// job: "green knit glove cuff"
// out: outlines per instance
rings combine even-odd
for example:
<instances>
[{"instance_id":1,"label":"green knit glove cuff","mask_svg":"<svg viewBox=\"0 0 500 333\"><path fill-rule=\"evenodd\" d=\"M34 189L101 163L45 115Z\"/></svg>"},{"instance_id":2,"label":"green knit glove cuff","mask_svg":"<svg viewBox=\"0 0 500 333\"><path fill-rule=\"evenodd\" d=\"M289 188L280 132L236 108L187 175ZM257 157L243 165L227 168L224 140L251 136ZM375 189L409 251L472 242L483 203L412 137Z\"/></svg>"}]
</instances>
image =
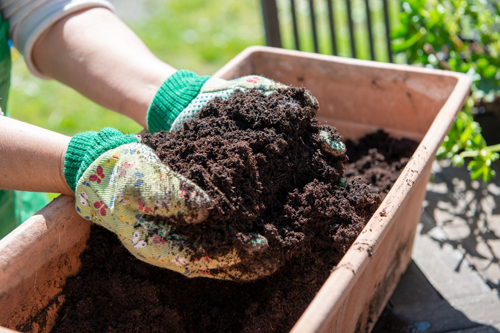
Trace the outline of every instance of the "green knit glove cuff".
<instances>
[{"instance_id":1,"label":"green knit glove cuff","mask_svg":"<svg viewBox=\"0 0 500 333\"><path fill-rule=\"evenodd\" d=\"M75 192L78 181L87 168L102 154L107 151L128 143L140 141L135 135L127 135L113 128L105 128L98 132L91 131L79 133L72 138L70 142L65 156L64 169L65 178L72 191Z\"/></svg>"},{"instance_id":2,"label":"green knit glove cuff","mask_svg":"<svg viewBox=\"0 0 500 333\"><path fill-rule=\"evenodd\" d=\"M173 123L177 117L191 102L199 93L204 83L211 77L207 76L199 76L191 71L183 70L179 70L167 79L158 90L148 110L147 118L148 132L153 133L163 130L169 131Z\"/></svg>"}]
</instances>

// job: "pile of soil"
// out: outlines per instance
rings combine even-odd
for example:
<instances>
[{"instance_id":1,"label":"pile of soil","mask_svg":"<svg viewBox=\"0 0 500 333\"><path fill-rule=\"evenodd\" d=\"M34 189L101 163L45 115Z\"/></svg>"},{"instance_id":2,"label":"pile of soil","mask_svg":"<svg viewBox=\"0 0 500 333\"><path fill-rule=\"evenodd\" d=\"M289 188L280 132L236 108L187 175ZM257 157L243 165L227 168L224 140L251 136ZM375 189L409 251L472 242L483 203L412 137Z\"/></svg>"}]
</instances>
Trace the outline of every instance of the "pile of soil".
<instances>
[{"instance_id":1,"label":"pile of soil","mask_svg":"<svg viewBox=\"0 0 500 333\"><path fill-rule=\"evenodd\" d=\"M226 254L236 248L243 261L237 269L250 273L254 270L272 272L292 259L309 260L311 249L321 243L336 250L336 257L341 258L381 202L379 195L366 190L369 186L355 180L344 186L344 163L347 159L345 153L333 154L326 151L320 131L326 132L333 141L343 140L332 126L318 124L315 115L319 106L316 100L303 88L286 88L268 96L256 90L236 94L225 100L217 99L207 104L194 119L185 123L181 131L163 132L145 136L142 142L154 149L163 163L194 182L207 192L214 203L205 224L187 224L177 218L153 218L157 224L167 223L175 226L175 233L197 240L204 250L202 254L193 247L190 252L195 255L212 257ZM269 246L256 251L248 245L257 233L267 238ZM211 275L217 275L217 271L211 271Z\"/></svg>"},{"instance_id":2,"label":"pile of soil","mask_svg":"<svg viewBox=\"0 0 500 333\"><path fill-rule=\"evenodd\" d=\"M228 100L209 103L196 119L184 125L184 130L173 134L159 134L145 138L144 142L155 148L161 159L176 171L192 179L209 194L216 204L209 217L210 227L202 223L195 226L210 235L201 240L208 251L215 251L214 243L223 250L237 245L245 252L239 233L258 232L267 237L270 245L267 251L284 259L279 270L265 278L245 283L202 278L188 279L180 274L143 263L131 255L121 244L115 235L100 227L93 226L87 248L82 255L82 267L78 275L69 279L63 292L66 300L60 310L53 332L125 332L282 332L290 330L360 232L392 185L417 146L413 141L392 139L380 131L361 140L358 145L346 142L350 162L344 155L334 156L323 151L317 136L319 130L325 130L334 138L340 138L332 127L317 124L313 116L317 105L307 104L303 89L294 88L266 97L257 92L239 94ZM177 232L201 234L182 223L177 225ZM29 322L18 330L30 330Z\"/></svg>"}]
</instances>

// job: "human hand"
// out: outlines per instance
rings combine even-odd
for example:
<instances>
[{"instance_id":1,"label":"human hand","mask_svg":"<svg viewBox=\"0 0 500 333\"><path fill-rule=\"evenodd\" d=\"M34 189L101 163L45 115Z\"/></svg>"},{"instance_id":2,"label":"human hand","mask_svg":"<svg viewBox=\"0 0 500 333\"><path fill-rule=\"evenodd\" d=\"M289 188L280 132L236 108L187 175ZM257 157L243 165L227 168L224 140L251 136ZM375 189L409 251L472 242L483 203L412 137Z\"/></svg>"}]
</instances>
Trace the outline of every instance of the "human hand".
<instances>
[{"instance_id":1,"label":"human hand","mask_svg":"<svg viewBox=\"0 0 500 333\"><path fill-rule=\"evenodd\" d=\"M216 98L228 98L238 91L243 92L250 89L256 89L267 95L271 94L287 86L264 77L254 75L246 76L232 80L227 80L205 76L199 76L191 71L180 70L167 79L158 91L148 110L148 129L151 134L162 130L171 131L181 129L184 122L196 116L205 105ZM346 150L343 142L334 140L328 132L321 130L317 138L325 152L338 156L344 154ZM317 99L306 90L305 96L311 106L312 112L316 112L319 107Z\"/></svg>"},{"instance_id":2,"label":"human hand","mask_svg":"<svg viewBox=\"0 0 500 333\"><path fill-rule=\"evenodd\" d=\"M249 89L258 89L265 93L270 93L286 86L263 77L259 76L247 76L228 81L223 79L200 76L192 72L185 70L179 70L166 80L157 92L149 108L147 117L148 129L151 134L162 130L167 131L175 130L181 128L183 122L196 116L201 109L210 101L218 97L224 99L229 97L237 91L245 91Z\"/></svg>"},{"instance_id":3,"label":"human hand","mask_svg":"<svg viewBox=\"0 0 500 333\"><path fill-rule=\"evenodd\" d=\"M252 267L245 267L239 252L235 250L219 257L208 258L201 247L191 240L176 233L174 224L159 225L152 221L153 216L166 217L175 222L192 223L199 223L205 220L211 207L211 201L207 194L194 183L163 165L150 148L138 142L137 138L112 129L105 129L100 132L86 132L74 137L68 149L65 172L68 183L75 192L77 213L82 217L106 228L117 235L126 248L137 258L150 264L179 272L189 277L203 276L231 280L252 280L273 273L277 268L277 263L266 261ZM262 251L268 246L266 238L257 234L246 235L249 240L248 244L244 249L249 254Z\"/></svg>"}]
</instances>

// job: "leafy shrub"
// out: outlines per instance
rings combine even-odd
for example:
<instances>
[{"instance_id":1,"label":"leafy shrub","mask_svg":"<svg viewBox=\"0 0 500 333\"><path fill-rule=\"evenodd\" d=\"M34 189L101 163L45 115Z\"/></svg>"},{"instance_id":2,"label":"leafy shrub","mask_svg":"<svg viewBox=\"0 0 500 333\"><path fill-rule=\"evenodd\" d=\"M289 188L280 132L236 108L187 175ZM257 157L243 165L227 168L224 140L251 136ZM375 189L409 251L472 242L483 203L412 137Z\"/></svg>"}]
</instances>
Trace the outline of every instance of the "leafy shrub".
<instances>
[{"instance_id":1,"label":"leafy shrub","mask_svg":"<svg viewBox=\"0 0 500 333\"><path fill-rule=\"evenodd\" d=\"M500 102L500 0L407 0L402 2L402 9L399 18L401 24L390 33L393 43L393 51L404 54L408 63L465 73L471 76L473 83L471 94L438 152L438 159L449 158L455 166L463 166L465 158L473 158L467 165L472 179L481 178L486 181L495 176L495 171L491 169L491 163L499 157L500 145L488 146L481 134L481 127L473 118L479 106Z\"/></svg>"}]
</instances>

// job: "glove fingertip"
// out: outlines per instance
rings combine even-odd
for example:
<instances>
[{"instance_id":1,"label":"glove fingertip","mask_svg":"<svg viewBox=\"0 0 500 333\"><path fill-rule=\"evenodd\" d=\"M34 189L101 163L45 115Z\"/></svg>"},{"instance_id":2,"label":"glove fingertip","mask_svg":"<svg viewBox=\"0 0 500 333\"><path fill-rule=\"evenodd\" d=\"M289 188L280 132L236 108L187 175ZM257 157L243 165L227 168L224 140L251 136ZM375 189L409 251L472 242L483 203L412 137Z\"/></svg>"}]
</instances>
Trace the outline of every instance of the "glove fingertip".
<instances>
[{"instance_id":1,"label":"glove fingertip","mask_svg":"<svg viewBox=\"0 0 500 333\"><path fill-rule=\"evenodd\" d=\"M238 240L241 244L243 249L250 254L262 253L269 247L267 238L257 233L251 233L245 234L240 232L236 236Z\"/></svg>"},{"instance_id":2,"label":"glove fingertip","mask_svg":"<svg viewBox=\"0 0 500 333\"><path fill-rule=\"evenodd\" d=\"M185 222L189 224L198 224L206 220L208 216L208 212L209 213L207 208L201 207L203 208L199 208L195 214L189 215L189 216L185 218Z\"/></svg>"},{"instance_id":3,"label":"glove fingertip","mask_svg":"<svg viewBox=\"0 0 500 333\"><path fill-rule=\"evenodd\" d=\"M321 130L319 134L322 147L325 150L329 153L335 156L339 156L345 154L346 152L346 148L345 144L341 141L336 140L331 137L330 133L326 132L328 131Z\"/></svg>"}]
</instances>

